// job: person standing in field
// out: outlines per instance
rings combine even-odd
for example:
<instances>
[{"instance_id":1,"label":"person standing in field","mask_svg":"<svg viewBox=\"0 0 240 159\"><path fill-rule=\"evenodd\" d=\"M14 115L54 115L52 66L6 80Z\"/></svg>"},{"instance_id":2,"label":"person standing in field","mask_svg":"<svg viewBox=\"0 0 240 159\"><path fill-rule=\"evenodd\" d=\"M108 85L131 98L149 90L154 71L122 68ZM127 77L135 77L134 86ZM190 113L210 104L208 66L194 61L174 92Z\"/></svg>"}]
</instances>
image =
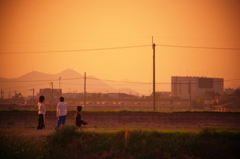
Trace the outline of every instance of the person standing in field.
<instances>
[{"instance_id":1,"label":"person standing in field","mask_svg":"<svg viewBox=\"0 0 240 159\"><path fill-rule=\"evenodd\" d=\"M44 102L45 98L44 96L40 96L39 98L38 107L38 114L39 116L38 121L38 125L37 129L40 130L38 129L42 129L44 128L45 130L45 118L46 110Z\"/></svg>"},{"instance_id":2,"label":"person standing in field","mask_svg":"<svg viewBox=\"0 0 240 159\"><path fill-rule=\"evenodd\" d=\"M60 125L64 125L66 122L67 110L67 106L64 102L64 97L60 97L60 101L57 105L56 114L58 119L57 124L55 127L55 129L59 127Z\"/></svg>"},{"instance_id":3,"label":"person standing in field","mask_svg":"<svg viewBox=\"0 0 240 159\"><path fill-rule=\"evenodd\" d=\"M81 117L80 112L82 111L82 107L81 106L77 106L77 112L75 114L74 118L74 122L77 127L81 127L81 124L86 125L89 123L82 120L81 121Z\"/></svg>"}]
</instances>

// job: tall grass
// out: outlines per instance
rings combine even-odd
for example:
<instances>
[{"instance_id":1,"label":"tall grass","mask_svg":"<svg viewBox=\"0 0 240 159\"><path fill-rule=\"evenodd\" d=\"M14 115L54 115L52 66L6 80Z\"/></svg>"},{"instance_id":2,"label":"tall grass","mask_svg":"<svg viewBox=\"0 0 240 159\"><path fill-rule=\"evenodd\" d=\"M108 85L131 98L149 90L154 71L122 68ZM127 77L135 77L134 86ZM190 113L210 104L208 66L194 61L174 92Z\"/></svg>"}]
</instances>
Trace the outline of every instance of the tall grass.
<instances>
[{"instance_id":1,"label":"tall grass","mask_svg":"<svg viewBox=\"0 0 240 159\"><path fill-rule=\"evenodd\" d=\"M52 158L64 157L77 158L138 158L142 159L147 158L199 158L236 158L240 157L239 146L240 148L240 133L239 129L221 129L207 128L200 131L159 131L152 129L129 129L127 134L123 128L115 131L100 131L92 132L81 130L77 130L75 126L68 125L67 127L58 130L48 137L49 144L56 146L50 154ZM124 136L128 134L128 137ZM59 149L60 146L63 149Z\"/></svg>"},{"instance_id":2,"label":"tall grass","mask_svg":"<svg viewBox=\"0 0 240 159\"><path fill-rule=\"evenodd\" d=\"M3 159L14 159L18 158L19 159L28 159L32 158L39 159L45 158L47 159L49 155L48 153L50 148L47 144L46 141L41 141L31 137L32 138L27 138L19 135L15 132L12 132L12 134L7 134L10 132L8 131L1 130L0 133L0 158Z\"/></svg>"},{"instance_id":3,"label":"tall grass","mask_svg":"<svg viewBox=\"0 0 240 159\"><path fill-rule=\"evenodd\" d=\"M73 125L65 125L65 126L59 129L58 129L50 135L48 137L48 143L54 147L50 153L52 158L68 158L66 157L73 158L99 158L99 156L112 154L113 152L118 151L124 149L124 141L123 139L124 135L124 131L104 131L92 132L79 129Z\"/></svg>"},{"instance_id":4,"label":"tall grass","mask_svg":"<svg viewBox=\"0 0 240 159\"><path fill-rule=\"evenodd\" d=\"M33 144L30 140L20 139L4 135L0 135L1 141L8 145L1 148L1 153L4 158L12 158L48 158L58 159L67 158L75 159L84 158L122 158L133 159L137 158L141 159L170 158L191 158L195 159L202 158L240 158L240 153L239 149L240 145L240 129L218 128L207 128L200 130L182 130L172 131L165 130L165 131L153 129L130 129L104 130L105 129L97 130L79 129L73 125L66 125L63 127L58 129L47 136L46 144L40 143L36 144L34 149ZM23 153L17 156L21 148L29 148L30 155L28 157ZM11 157L8 153L12 152ZM18 144L14 143L16 140ZM37 155L33 156L35 152Z\"/></svg>"}]
</instances>

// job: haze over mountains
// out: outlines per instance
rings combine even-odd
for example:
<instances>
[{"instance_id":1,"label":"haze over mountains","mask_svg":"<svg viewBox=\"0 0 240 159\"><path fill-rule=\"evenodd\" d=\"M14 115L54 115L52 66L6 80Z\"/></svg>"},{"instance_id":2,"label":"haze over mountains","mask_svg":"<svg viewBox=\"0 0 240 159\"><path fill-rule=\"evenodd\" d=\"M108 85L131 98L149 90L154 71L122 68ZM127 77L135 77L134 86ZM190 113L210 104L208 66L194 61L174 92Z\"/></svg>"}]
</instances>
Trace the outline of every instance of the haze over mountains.
<instances>
[{"instance_id":1,"label":"haze over mountains","mask_svg":"<svg viewBox=\"0 0 240 159\"><path fill-rule=\"evenodd\" d=\"M57 74L48 74L40 72L34 71L31 72L24 75L20 77L11 79L1 78L0 79L1 82L0 89L4 91L4 97L7 98L13 96L15 91L22 94L23 96L32 95L33 91L31 90L34 89L35 91L35 96L39 91L39 89L46 88L52 88L51 82L52 83L53 81L53 88L56 89L62 88L63 93L71 92L72 93L80 93L84 91L84 75L81 74L71 69L67 69ZM97 93L101 92L102 93L118 93L118 92L137 95L138 93L135 91L129 88L125 88L117 89L112 87L103 81L93 76L89 76L85 75L87 76L86 81L86 91L90 93L94 93L93 92Z\"/></svg>"},{"instance_id":2,"label":"haze over mountains","mask_svg":"<svg viewBox=\"0 0 240 159\"><path fill-rule=\"evenodd\" d=\"M40 89L47 88L52 88L51 84L53 81L53 88L56 89L62 88L63 93L84 93L84 75L77 72L71 69L67 69L57 74L49 74L36 71L33 71L19 77L10 79L0 77L0 89L4 94L4 98L11 98L15 93L20 93L24 96L28 96L33 94L33 88L36 96ZM152 91L152 82L147 83L135 82L126 79L123 81L115 81L104 79L98 79L97 77L85 75L87 76L86 83L86 91L89 93L95 93L124 93L142 96L143 95L150 95ZM156 84L156 91L171 91L171 87L170 82L165 84ZM224 83L224 88L233 88L235 89L239 87L238 81L225 80ZM109 79L111 79L111 75L109 75ZM61 77L61 80L58 79Z\"/></svg>"}]
</instances>

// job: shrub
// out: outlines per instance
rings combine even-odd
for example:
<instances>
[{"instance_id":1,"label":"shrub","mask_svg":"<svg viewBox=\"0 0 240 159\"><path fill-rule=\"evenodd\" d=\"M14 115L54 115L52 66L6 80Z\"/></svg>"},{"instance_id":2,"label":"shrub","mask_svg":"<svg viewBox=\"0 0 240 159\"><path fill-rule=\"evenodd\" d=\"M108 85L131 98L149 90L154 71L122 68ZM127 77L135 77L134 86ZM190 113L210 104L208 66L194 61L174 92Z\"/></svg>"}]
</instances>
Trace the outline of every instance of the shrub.
<instances>
[{"instance_id":1,"label":"shrub","mask_svg":"<svg viewBox=\"0 0 240 159\"><path fill-rule=\"evenodd\" d=\"M61 144L59 145L63 146L68 143L71 142L72 139L78 135L77 131L76 133L77 127L74 125L64 125L64 126L57 128L56 131L53 132L52 135L48 136L48 140L50 144Z\"/></svg>"}]
</instances>

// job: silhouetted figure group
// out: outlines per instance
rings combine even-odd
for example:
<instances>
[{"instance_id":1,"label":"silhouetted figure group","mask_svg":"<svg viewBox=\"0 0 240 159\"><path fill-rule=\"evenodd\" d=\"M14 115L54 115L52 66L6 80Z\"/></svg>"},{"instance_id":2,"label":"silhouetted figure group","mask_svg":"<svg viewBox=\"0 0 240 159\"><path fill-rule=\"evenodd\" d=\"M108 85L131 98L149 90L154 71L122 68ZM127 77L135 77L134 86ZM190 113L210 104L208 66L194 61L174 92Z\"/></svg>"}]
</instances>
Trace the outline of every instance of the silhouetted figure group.
<instances>
[{"instance_id":1,"label":"silhouetted figure group","mask_svg":"<svg viewBox=\"0 0 240 159\"><path fill-rule=\"evenodd\" d=\"M62 125L64 125L66 122L66 118L68 110L67 111L67 106L64 102L64 97L60 97L60 101L57 105L56 111L56 115L58 119L55 128L56 129ZM38 121L38 125L37 129L45 129L45 120L46 108L44 102L45 98L44 96L40 96L39 98L38 107L38 114L39 116ZM82 111L82 107L81 106L77 106L77 111L74 116L74 123L77 127L81 127L82 124L87 126L88 122L82 120L81 117L80 112Z\"/></svg>"}]
</instances>

